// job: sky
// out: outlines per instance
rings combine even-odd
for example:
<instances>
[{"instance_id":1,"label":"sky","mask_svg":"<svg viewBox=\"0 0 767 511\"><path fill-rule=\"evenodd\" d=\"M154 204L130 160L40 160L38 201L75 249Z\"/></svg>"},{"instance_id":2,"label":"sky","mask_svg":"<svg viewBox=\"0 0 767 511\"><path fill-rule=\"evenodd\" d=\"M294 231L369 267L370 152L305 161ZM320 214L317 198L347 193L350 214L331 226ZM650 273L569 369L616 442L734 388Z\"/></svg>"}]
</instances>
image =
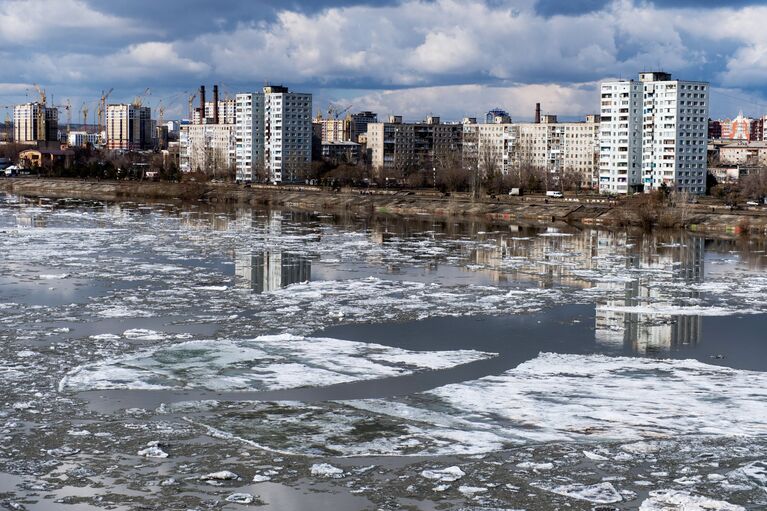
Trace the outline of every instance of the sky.
<instances>
[{"instance_id":1,"label":"sky","mask_svg":"<svg viewBox=\"0 0 767 511\"><path fill-rule=\"evenodd\" d=\"M89 122L95 122L96 101L103 90L114 89L109 102L126 102L150 89L143 102L155 108L163 101L166 119L187 116L189 95L203 85L219 84L223 95L258 90L267 82L314 94L314 110L327 110L329 103L417 120L431 114L450 120L481 115L493 107L505 108L515 120L531 120L536 102L541 102L543 111L570 120L599 110L598 82L613 78L633 78L642 70L664 70L679 78L712 82L711 117L733 117L740 111L752 116L767 114L767 7L763 1L658 0L654 2L635 0L137 0L0 0L0 106L38 99L33 85L38 83L57 106L71 100L75 123L84 104L90 109Z\"/></svg>"}]
</instances>

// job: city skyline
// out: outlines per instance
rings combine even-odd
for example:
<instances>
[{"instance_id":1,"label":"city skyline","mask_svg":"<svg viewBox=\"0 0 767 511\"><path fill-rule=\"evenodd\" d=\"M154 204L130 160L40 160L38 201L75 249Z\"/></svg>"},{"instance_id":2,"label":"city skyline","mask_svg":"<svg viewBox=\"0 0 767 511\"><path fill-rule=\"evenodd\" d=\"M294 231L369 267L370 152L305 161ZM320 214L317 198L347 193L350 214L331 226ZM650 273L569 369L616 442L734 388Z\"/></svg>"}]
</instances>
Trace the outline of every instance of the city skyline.
<instances>
[{"instance_id":1,"label":"city skyline","mask_svg":"<svg viewBox=\"0 0 767 511\"><path fill-rule=\"evenodd\" d=\"M382 114L399 114L412 121L432 113L452 120L479 115L496 106L506 108L515 120L531 120L535 102L541 102L545 113L556 113L564 120L599 111L598 83L613 78L633 78L637 70L662 69L692 80L711 81L711 117L730 117L740 110L755 116L767 112L767 39L757 25L767 14L767 8L756 2L731 2L728 7L715 7L713 2L668 2L640 3L624 0L610 2L587 0L578 2L473 0L461 3L454 0L369 2L354 1L290 2L226 2L214 5L201 2L112 2L108 6L82 0L0 1L0 35L7 72L0 86L0 106L38 99L33 84L40 84L57 105L69 97L76 111L83 102L95 103L102 89L116 88L109 102L128 102L149 86L148 104L154 108L162 98L168 118L185 117L188 93L193 93L200 82L220 83L225 94L259 89L265 81L314 94L315 111L331 101ZM46 23L30 24L28 19L44 16Z\"/></svg>"}]
</instances>

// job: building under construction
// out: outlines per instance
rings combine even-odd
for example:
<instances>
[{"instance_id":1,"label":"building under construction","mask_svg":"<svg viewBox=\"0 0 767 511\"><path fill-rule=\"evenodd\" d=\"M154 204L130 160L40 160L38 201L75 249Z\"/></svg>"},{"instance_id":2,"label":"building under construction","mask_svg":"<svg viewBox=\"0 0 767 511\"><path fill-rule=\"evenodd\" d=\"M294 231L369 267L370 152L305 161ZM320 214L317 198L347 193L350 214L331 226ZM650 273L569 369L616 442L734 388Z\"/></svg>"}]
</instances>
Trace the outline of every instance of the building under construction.
<instances>
[{"instance_id":1,"label":"building under construction","mask_svg":"<svg viewBox=\"0 0 767 511\"><path fill-rule=\"evenodd\" d=\"M153 149L151 112L151 108L137 104L109 104L106 109L106 147L110 150L123 150L128 151Z\"/></svg>"},{"instance_id":2,"label":"building under construction","mask_svg":"<svg viewBox=\"0 0 767 511\"><path fill-rule=\"evenodd\" d=\"M58 108L48 107L43 103L37 102L19 104L14 107L13 119L14 121L14 142L26 144L34 144L40 142L50 142L58 140Z\"/></svg>"}]
</instances>

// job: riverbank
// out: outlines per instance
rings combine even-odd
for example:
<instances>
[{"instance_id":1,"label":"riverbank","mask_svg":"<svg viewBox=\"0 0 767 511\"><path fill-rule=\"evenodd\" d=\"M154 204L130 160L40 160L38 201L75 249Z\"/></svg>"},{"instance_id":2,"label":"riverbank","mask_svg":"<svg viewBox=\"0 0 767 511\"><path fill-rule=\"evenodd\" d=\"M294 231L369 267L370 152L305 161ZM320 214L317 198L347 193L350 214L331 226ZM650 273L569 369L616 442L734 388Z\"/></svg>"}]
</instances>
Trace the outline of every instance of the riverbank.
<instances>
[{"instance_id":1,"label":"riverbank","mask_svg":"<svg viewBox=\"0 0 767 511\"><path fill-rule=\"evenodd\" d=\"M0 179L0 191L30 197L73 198L88 200L115 201L203 202L217 204L281 207L307 211L350 212L361 214L446 217L465 217L512 223L599 225L607 227L648 227L647 212L624 200L609 200L594 196L576 196L564 199L549 199L539 196L487 198L483 200L471 200L468 194L454 194L446 196L434 191L344 190L337 192L306 186L274 186L258 185L248 188L227 183L187 183L104 181L88 181L61 179ZM742 234L767 235L767 208L753 208L732 211L721 204L708 200L703 203L664 208L655 221L660 227L685 227L693 231L725 235Z\"/></svg>"}]
</instances>

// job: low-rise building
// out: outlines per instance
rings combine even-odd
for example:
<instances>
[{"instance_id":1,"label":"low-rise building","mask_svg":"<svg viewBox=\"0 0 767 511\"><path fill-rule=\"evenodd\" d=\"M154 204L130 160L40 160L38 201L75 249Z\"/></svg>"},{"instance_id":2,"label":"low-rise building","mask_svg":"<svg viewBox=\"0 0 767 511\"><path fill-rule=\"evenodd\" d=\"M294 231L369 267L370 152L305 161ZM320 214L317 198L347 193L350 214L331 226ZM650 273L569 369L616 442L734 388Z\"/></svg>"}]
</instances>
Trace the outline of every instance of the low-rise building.
<instances>
[{"instance_id":1,"label":"low-rise building","mask_svg":"<svg viewBox=\"0 0 767 511\"><path fill-rule=\"evenodd\" d=\"M97 133L89 133L85 131L70 131L67 137L67 142L70 147L83 147L89 144L93 146L97 145L99 138Z\"/></svg>"},{"instance_id":2,"label":"low-rise building","mask_svg":"<svg viewBox=\"0 0 767 511\"><path fill-rule=\"evenodd\" d=\"M719 147L719 160L722 165L741 165L746 164L763 166L767 165L767 141L759 141L757 142L737 142Z\"/></svg>"},{"instance_id":3,"label":"low-rise building","mask_svg":"<svg viewBox=\"0 0 767 511\"><path fill-rule=\"evenodd\" d=\"M330 142L323 142L321 145L321 153L323 159L339 164L344 163L357 165L360 155L360 145L361 144L349 141L334 141Z\"/></svg>"},{"instance_id":4,"label":"low-rise building","mask_svg":"<svg viewBox=\"0 0 767 511\"><path fill-rule=\"evenodd\" d=\"M39 169L69 168L74 158L74 151L70 149L48 149L36 148L22 151L19 155L19 159L21 166L30 169L34 168Z\"/></svg>"}]
</instances>

